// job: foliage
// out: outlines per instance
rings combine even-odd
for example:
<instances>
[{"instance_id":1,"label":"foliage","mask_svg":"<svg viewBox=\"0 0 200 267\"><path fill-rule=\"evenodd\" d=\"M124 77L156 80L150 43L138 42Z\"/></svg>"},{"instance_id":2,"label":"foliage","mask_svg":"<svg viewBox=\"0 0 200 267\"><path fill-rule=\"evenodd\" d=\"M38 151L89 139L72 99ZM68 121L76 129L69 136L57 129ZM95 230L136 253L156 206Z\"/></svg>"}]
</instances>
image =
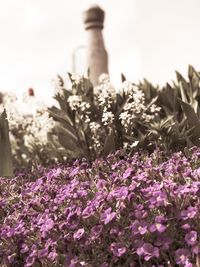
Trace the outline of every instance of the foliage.
<instances>
[{"instance_id":1,"label":"foliage","mask_svg":"<svg viewBox=\"0 0 200 267\"><path fill-rule=\"evenodd\" d=\"M200 98L200 86L199 88L200 77L199 73L195 71L193 67L189 65L188 72L188 81L184 79L184 78L180 73L176 72L177 79L177 83L174 82L172 87L168 84L159 91L158 103L162 108L163 115L162 117L161 124L159 125L155 123L154 125L157 131L160 136L156 136L165 144L168 143L168 147L177 147L178 144L178 149L183 149L185 146L190 147L195 145L200 146L200 114L199 110ZM162 130L165 128L165 131ZM167 133L164 135L163 133Z\"/></svg>"},{"instance_id":2,"label":"foliage","mask_svg":"<svg viewBox=\"0 0 200 267\"><path fill-rule=\"evenodd\" d=\"M187 156L182 152L176 153L169 157L163 152L157 150L150 156L138 153L130 157L121 151L111 154L107 158L94 161L90 167L85 161L76 161L72 164L61 165L54 168L47 168L39 167L31 171L21 172L12 179L0 179L0 266L49 266L99 266L103 267L114 266L135 266L139 267L158 266L199 266L200 240L200 201L200 150L195 148L185 150Z\"/></svg>"},{"instance_id":3,"label":"foliage","mask_svg":"<svg viewBox=\"0 0 200 267\"><path fill-rule=\"evenodd\" d=\"M127 81L123 74L121 87L117 91L112 85L108 76L103 75L98 86L94 88L88 78L69 74L71 86L66 85L63 79L58 75L58 91L55 97L57 105L47 109L47 107L38 102L34 96L30 96L21 102L13 97L7 97L0 95L0 102L4 101L8 116L10 131L10 137L15 168L30 166L39 163L43 165L48 165L57 162L62 162L66 159L85 158L91 161L101 156L105 156L118 149L126 149L129 153L141 149L151 152L158 147L163 150L172 151L182 150L186 147L200 146L200 116L199 105L200 101L199 84L200 74L189 65L187 81L181 74L177 72L177 81L171 85L167 84L163 88L155 87L146 80L135 84Z\"/></svg>"},{"instance_id":4,"label":"foliage","mask_svg":"<svg viewBox=\"0 0 200 267\"><path fill-rule=\"evenodd\" d=\"M200 146L200 117L199 104L200 98L199 81L200 77L199 73L195 71L193 67L189 65L187 82L182 75L177 72L177 82L172 85L167 84L163 88L155 87L146 80L137 85L127 81L122 74L122 84L120 90L115 90L110 82L109 77L102 75L99 86L94 88L88 79L84 77L75 77L69 73L72 88L66 89L64 82L59 75L60 86L59 91L55 97L60 107L53 107L49 109L50 114L57 123L55 127L55 132L58 136L61 145L69 152L67 157L78 158L85 157L90 160L103 155L107 155L116 149L123 148L134 151L140 149L151 151L157 147L162 149L175 151L196 145Z\"/></svg>"},{"instance_id":5,"label":"foliage","mask_svg":"<svg viewBox=\"0 0 200 267\"><path fill-rule=\"evenodd\" d=\"M100 79L100 84L95 89L87 78L83 77L75 77L69 73L72 88L68 89L64 89L64 83L61 77L59 76L61 86L55 98L59 104L59 108L55 106L49 109L50 114L57 123L54 129L59 139L60 143L69 153L68 157L77 158L85 157L86 159L91 160L103 155L107 155L117 149L125 147L135 147L138 143L142 144L143 134L147 133L148 128L150 123L159 119L158 113L160 109L155 103L157 98L145 98L144 92L137 86L127 81L123 82L121 90L118 93L112 85L108 76L104 74Z\"/></svg>"},{"instance_id":6,"label":"foliage","mask_svg":"<svg viewBox=\"0 0 200 267\"><path fill-rule=\"evenodd\" d=\"M5 110L2 110L2 112L0 108L0 176L5 176L9 177L13 175L13 170L12 159L10 142L9 137L9 129L7 120L7 116Z\"/></svg>"},{"instance_id":7,"label":"foliage","mask_svg":"<svg viewBox=\"0 0 200 267\"><path fill-rule=\"evenodd\" d=\"M18 99L13 95L8 93L4 95L1 95L2 103L0 107L2 106L6 109L8 116L10 135L10 139L12 151L14 167L19 169L23 167L24 168L39 163L45 165L53 163L57 161L62 161L64 150L60 147L58 142L56 136L52 137L50 134L54 124L53 120L49 116L46 106L38 102L36 98L32 96L24 95L22 100Z\"/></svg>"}]
</instances>

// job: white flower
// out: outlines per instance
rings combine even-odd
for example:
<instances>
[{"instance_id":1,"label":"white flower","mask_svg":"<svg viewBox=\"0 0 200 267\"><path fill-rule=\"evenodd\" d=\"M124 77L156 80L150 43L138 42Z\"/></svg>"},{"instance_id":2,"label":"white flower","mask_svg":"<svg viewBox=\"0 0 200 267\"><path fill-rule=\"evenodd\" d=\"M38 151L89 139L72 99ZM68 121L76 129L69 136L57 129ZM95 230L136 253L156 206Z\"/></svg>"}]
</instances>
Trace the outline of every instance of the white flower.
<instances>
[{"instance_id":1,"label":"white flower","mask_svg":"<svg viewBox=\"0 0 200 267\"><path fill-rule=\"evenodd\" d=\"M139 142L140 141L135 141L129 146L132 148L137 146Z\"/></svg>"},{"instance_id":2,"label":"white flower","mask_svg":"<svg viewBox=\"0 0 200 267\"><path fill-rule=\"evenodd\" d=\"M154 104L150 106L150 112L155 114L161 110L161 107L159 107Z\"/></svg>"},{"instance_id":3,"label":"white flower","mask_svg":"<svg viewBox=\"0 0 200 267\"><path fill-rule=\"evenodd\" d=\"M98 97L98 101L100 106L106 106L108 108L110 107L112 102L113 102L113 98L114 100L116 96L116 91L112 84L108 75L106 74L102 74L99 79L100 83L99 84L95 89L95 91Z\"/></svg>"},{"instance_id":4,"label":"white flower","mask_svg":"<svg viewBox=\"0 0 200 267\"><path fill-rule=\"evenodd\" d=\"M102 121L105 126L108 125L112 124L114 120L114 116L112 112L105 110L104 111L102 117Z\"/></svg>"},{"instance_id":5,"label":"white flower","mask_svg":"<svg viewBox=\"0 0 200 267\"><path fill-rule=\"evenodd\" d=\"M74 95L70 95L72 96L69 96L68 100L67 100L71 109L74 110L76 110L80 107L82 100L81 96Z\"/></svg>"},{"instance_id":6,"label":"white flower","mask_svg":"<svg viewBox=\"0 0 200 267\"><path fill-rule=\"evenodd\" d=\"M89 125L90 130L94 133L98 132L97 131L101 126L99 123L95 122L91 122Z\"/></svg>"},{"instance_id":7,"label":"white flower","mask_svg":"<svg viewBox=\"0 0 200 267\"><path fill-rule=\"evenodd\" d=\"M80 75L74 73L71 75L71 79L75 82L73 83L78 84L81 82L82 77Z\"/></svg>"},{"instance_id":8,"label":"white flower","mask_svg":"<svg viewBox=\"0 0 200 267\"><path fill-rule=\"evenodd\" d=\"M130 125L131 121L131 118L132 120L134 115L129 114L128 111L125 111L123 112L119 115L119 119L120 119L123 126L124 126L125 130L127 130Z\"/></svg>"},{"instance_id":9,"label":"white flower","mask_svg":"<svg viewBox=\"0 0 200 267\"><path fill-rule=\"evenodd\" d=\"M82 112L83 110L83 112L89 109L90 108L90 104L88 102L82 101L82 102L79 107Z\"/></svg>"},{"instance_id":10,"label":"white flower","mask_svg":"<svg viewBox=\"0 0 200 267\"><path fill-rule=\"evenodd\" d=\"M125 93L129 93L133 91L134 89L134 84L133 86L132 82L128 81L125 81L122 83L121 90L125 92Z\"/></svg>"},{"instance_id":11,"label":"white flower","mask_svg":"<svg viewBox=\"0 0 200 267\"><path fill-rule=\"evenodd\" d=\"M103 73L103 74L100 75L98 80L99 80L100 85L102 83L109 83L110 82L110 78L108 74Z\"/></svg>"}]
</instances>

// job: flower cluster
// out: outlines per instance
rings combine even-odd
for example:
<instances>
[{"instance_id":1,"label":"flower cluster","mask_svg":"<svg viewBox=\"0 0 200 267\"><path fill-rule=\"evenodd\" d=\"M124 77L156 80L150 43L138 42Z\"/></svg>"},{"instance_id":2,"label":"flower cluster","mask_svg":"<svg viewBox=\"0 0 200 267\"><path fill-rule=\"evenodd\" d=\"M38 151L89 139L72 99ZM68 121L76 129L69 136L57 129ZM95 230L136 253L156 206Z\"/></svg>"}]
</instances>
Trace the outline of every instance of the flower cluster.
<instances>
[{"instance_id":1,"label":"flower cluster","mask_svg":"<svg viewBox=\"0 0 200 267\"><path fill-rule=\"evenodd\" d=\"M30 96L25 93L21 99L12 94L8 93L2 96L2 102L0 105L5 108L7 113L9 124L11 145L12 151L14 158L14 165L18 167L19 163L25 166L29 161L37 160L42 151L55 149L52 143L50 145L49 142L48 135L51 133L55 125L55 123L51 117L50 119L49 113L46 106L35 98L34 96Z\"/></svg>"},{"instance_id":2,"label":"flower cluster","mask_svg":"<svg viewBox=\"0 0 200 267\"><path fill-rule=\"evenodd\" d=\"M108 75L104 74L102 74L99 79L99 85L98 85L96 90L97 100L100 107L102 107L103 111L102 116L102 122L104 126L111 126L114 120L114 115L111 109L111 106L116 96L116 92L115 89L112 84Z\"/></svg>"},{"instance_id":3,"label":"flower cluster","mask_svg":"<svg viewBox=\"0 0 200 267\"><path fill-rule=\"evenodd\" d=\"M100 267L119 266L182 266L193 267L199 262L200 246L200 227L199 223L200 215L200 149L194 148L188 152L188 158L182 152L174 154L169 158L162 152L157 150L149 156L139 152L130 157L120 150L104 159L98 159L90 165L85 161L75 161L74 163L48 168L39 167L34 170L16 174L15 179L0 179L0 266L94 266Z\"/></svg>"},{"instance_id":4,"label":"flower cluster","mask_svg":"<svg viewBox=\"0 0 200 267\"><path fill-rule=\"evenodd\" d=\"M144 92L136 86L135 86L129 82L125 81L122 85L122 89L129 95L127 102L124 106L123 111L119 116L120 119L124 127L126 132L130 131L131 130L132 131L134 127L136 127L137 122L140 121L140 123L147 124L154 120L161 108L154 104L150 105L148 105L145 101L145 96Z\"/></svg>"}]
</instances>

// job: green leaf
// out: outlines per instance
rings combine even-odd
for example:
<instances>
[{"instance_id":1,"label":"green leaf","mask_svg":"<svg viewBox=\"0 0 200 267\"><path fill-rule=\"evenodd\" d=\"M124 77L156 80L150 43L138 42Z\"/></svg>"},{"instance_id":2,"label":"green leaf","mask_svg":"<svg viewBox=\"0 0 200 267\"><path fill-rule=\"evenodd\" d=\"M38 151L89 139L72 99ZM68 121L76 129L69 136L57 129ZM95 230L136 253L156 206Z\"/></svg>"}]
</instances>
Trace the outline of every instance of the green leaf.
<instances>
[{"instance_id":1,"label":"green leaf","mask_svg":"<svg viewBox=\"0 0 200 267\"><path fill-rule=\"evenodd\" d=\"M122 72L121 74L121 81L122 83L127 80L126 79L126 78L124 74Z\"/></svg>"},{"instance_id":2,"label":"green leaf","mask_svg":"<svg viewBox=\"0 0 200 267\"><path fill-rule=\"evenodd\" d=\"M83 83L82 85L84 94L89 100L90 101L92 102L93 100L94 95L93 92L93 86L90 80L85 78L83 78Z\"/></svg>"},{"instance_id":3,"label":"green leaf","mask_svg":"<svg viewBox=\"0 0 200 267\"><path fill-rule=\"evenodd\" d=\"M183 83L181 80L179 83L180 88L181 98L183 102L188 103L188 101L184 88Z\"/></svg>"},{"instance_id":4,"label":"green leaf","mask_svg":"<svg viewBox=\"0 0 200 267\"><path fill-rule=\"evenodd\" d=\"M147 108L147 110L157 101L158 97L157 95L156 97L154 97L148 105Z\"/></svg>"},{"instance_id":5,"label":"green leaf","mask_svg":"<svg viewBox=\"0 0 200 267\"><path fill-rule=\"evenodd\" d=\"M63 127L60 123L56 123L58 124L54 127L54 129L56 133L56 134L61 135L66 137L66 139L68 139L76 144L78 144L78 139L76 135L75 131L71 126L67 127Z\"/></svg>"},{"instance_id":6,"label":"green leaf","mask_svg":"<svg viewBox=\"0 0 200 267\"><path fill-rule=\"evenodd\" d=\"M115 151L115 144L114 137L112 133L110 133L110 134L106 136L105 141L103 153L105 156L108 155L114 151Z\"/></svg>"},{"instance_id":7,"label":"green leaf","mask_svg":"<svg viewBox=\"0 0 200 267\"><path fill-rule=\"evenodd\" d=\"M65 122L66 124L66 122L72 126L73 126L73 123L69 116L67 115L65 111L61 110L54 106L53 106L49 108L48 107L48 111L53 118L57 121L61 122Z\"/></svg>"},{"instance_id":8,"label":"green leaf","mask_svg":"<svg viewBox=\"0 0 200 267\"><path fill-rule=\"evenodd\" d=\"M0 176L4 176L9 177L13 176L13 169L12 158L10 142L9 137L9 130L7 118L5 110L0 115Z\"/></svg>"},{"instance_id":9,"label":"green leaf","mask_svg":"<svg viewBox=\"0 0 200 267\"><path fill-rule=\"evenodd\" d=\"M184 86L186 86L187 88L188 84L187 82L182 75L177 71L175 71L178 82L182 82Z\"/></svg>"},{"instance_id":10,"label":"green leaf","mask_svg":"<svg viewBox=\"0 0 200 267\"><path fill-rule=\"evenodd\" d=\"M59 86L62 87L64 86L64 82L63 78L59 75L57 75L58 83Z\"/></svg>"},{"instance_id":11,"label":"green leaf","mask_svg":"<svg viewBox=\"0 0 200 267\"><path fill-rule=\"evenodd\" d=\"M73 84L74 80L72 78L72 74L68 72L67 74L68 74L69 79Z\"/></svg>"},{"instance_id":12,"label":"green leaf","mask_svg":"<svg viewBox=\"0 0 200 267\"><path fill-rule=\"evenodd\" d=\"M192 130L194 140L193 140L196 144L200 145L200 121L197 115L194 110L190 105L190 104L184 102L180 99L179 98L180 103L185 114L187 118L188 122L189 125Z\"/></svg>"}]
</instances>

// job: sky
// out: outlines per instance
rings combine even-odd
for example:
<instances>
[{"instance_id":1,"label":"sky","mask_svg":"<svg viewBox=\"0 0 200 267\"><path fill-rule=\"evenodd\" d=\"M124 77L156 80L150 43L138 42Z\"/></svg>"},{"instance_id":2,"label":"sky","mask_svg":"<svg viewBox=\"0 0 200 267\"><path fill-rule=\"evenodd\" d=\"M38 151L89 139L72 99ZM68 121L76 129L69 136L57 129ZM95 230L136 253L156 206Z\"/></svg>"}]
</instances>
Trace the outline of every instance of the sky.
<instances>
[{"instance_id":1,"label":"sky","mask_svg":"<svg viewBox=\"0 0 200 267\"><path fill-rule=\"evenodd\" d=\"M192 64L196 69L200 71L200 15L200 0L98 0L94 1L84 0L0 0L0 91L11 91L19 95L31 87L36 91L36 95L42 99L47 99L54 94L55 87L54 80L57 74L65 77L67 73L72 71L72 55L78 46L84 46L86 42L86 33L84 29L82 18L82 12L92 4L99 4L106 13L104 33L105 45L109 55L109 67L111 79L116 87L119 86L121 71L130 80L134 82L146 78L153 83L161 85L175 78L174 70L178 70L186 76L188 64ZM77 69L83 68L84 49L79 49L76 55L76 63Z\"/></svg>"}]
</instances>

